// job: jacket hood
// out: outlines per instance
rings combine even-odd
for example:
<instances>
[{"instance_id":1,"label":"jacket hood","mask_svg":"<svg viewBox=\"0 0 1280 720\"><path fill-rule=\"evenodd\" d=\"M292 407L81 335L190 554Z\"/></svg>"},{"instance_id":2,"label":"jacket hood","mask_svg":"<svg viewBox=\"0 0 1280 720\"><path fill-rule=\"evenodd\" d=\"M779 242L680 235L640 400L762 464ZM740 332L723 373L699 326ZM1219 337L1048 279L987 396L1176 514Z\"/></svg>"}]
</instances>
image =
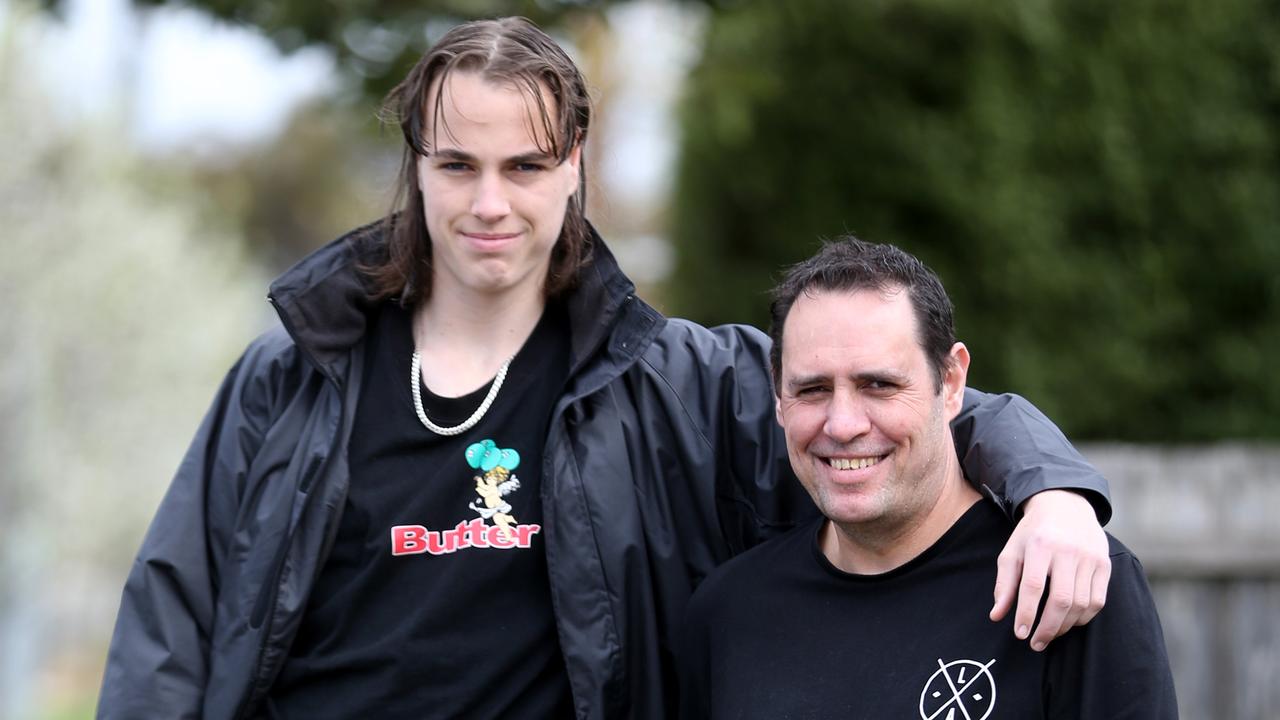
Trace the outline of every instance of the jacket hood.
<instances>
[{"instance_id":1,"label":"jacket hood","mask_svg":"<svg viewBox=\"0 0 1280 720\"><path fill-rule=\"evenodd\" d=\"M387 257L386 239L382 230L384 221L379 220L354 230L307 256L281 275L271 284L268 296L293 340L320 370L336 381L343 377L342 368L347 361L349 350L364 337L369 311L377 304L372 300L370 289L357 266L378 263ZM594 228L590 227L591 256L580 272L578 285L566 293L564 300L567 306L571 331L571 367L576 368L605 341L623 303L634 293L634 284L621 270L612 254Z\"/></svg>"}]
</instances>

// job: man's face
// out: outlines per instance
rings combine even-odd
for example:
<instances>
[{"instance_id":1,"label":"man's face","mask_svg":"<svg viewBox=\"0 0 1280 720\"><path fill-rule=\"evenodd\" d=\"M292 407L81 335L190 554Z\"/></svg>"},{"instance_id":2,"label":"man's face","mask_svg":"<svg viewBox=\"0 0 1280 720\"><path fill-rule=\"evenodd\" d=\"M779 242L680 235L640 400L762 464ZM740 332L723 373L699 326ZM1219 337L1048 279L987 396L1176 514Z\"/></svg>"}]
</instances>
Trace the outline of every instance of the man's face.
<instances>
[{"instance_id":1,"label":"man's face","mask_svg":"<svg viewBox=\"0 0 1280 720\"><path fill-rule=\"evenodd\" d=\"M916 322L907 291L898 288L887 294L872 290L801 293L785 320L777 417L784 430L792 467L824 515L841 525L860 524L891 529L924 517L939 497L945 478L946 453L954 453L948 422L959 412L968 360L963 344L955 343L941 393L935 387L935 376L918 341Z\"/></svg>"},{"instance_id":2,"label":"man's face","mask_svg":"<svg viewBox=\"0 0 1280 720\"><path fill-rule=\"evenodd\" d=\"M576 146L563 164L539 148L551 147L529 98L510 85L489 83L476 73L455 72L433 87L426 100L428 109L434 107L436 93L444 92L439 127L426 127L426 135L432 142L429 155L418 159L417 171L433 253L433 293L450 292L493 294L520 291L541 292L552 250L562 228L568 201L578 187L580 148ZM554 109L552 97L543 89L545 104Z\"/></svg>"}]
</instances>

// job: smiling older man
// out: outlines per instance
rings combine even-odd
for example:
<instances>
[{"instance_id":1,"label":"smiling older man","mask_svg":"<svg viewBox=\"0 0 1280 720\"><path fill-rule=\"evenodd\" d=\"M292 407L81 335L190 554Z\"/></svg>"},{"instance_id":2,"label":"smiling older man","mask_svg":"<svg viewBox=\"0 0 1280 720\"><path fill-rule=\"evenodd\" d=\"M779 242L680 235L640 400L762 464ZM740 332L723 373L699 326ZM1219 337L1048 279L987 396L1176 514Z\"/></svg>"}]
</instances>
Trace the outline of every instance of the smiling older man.
<instances>
[{"instance_id":1,"label":"smiling older man","mask_svg":"<svg viewBox=\"0 0 1280 720\"><path fill-rule=\"evenodd\" d=\"M775 291L772 359L778 415L794 472L824 516L731 561L700 586L687 613L680 666L684 718L967 718L1172 718L1178 714L1161 628L1141 566L1127 548L1109 537L1112 577L1107 607L1086 627L1074 629L1039 655L1014 639L1009 619L993 625L978 590L994 580L995 560L1014 527L999 507L965 479L948 425L960 410L970 358L967 347L954 339L951 304L938 278L918 260L896 248L847 238L827 245L817 256L791 270Z\"/></svg>"}]
</instances>

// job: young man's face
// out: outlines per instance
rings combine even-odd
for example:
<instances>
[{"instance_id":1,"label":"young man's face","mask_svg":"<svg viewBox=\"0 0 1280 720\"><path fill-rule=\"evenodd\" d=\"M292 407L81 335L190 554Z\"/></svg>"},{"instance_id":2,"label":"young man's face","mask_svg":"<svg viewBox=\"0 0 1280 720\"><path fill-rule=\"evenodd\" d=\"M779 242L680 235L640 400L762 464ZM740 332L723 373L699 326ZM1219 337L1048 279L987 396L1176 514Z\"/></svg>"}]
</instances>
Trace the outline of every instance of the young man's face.
<instances>
[{"instance_id":1,"label":"young man's face","mask_svg":"<svg viewBox=\"0 0 1280 720\"><path fill-rule=\"evenodd\" d=\"M427 126L425 135L432 142L428 156L418 158L418 179L422 191L426 223L432 244L433 293L446 292L497 294L523 290L541 292L553 247L562 229L568 201L578 187L580 147L576 147L562 164L541 149L550 147L531 99L509 84L492 84L473 72L455 72L434 87L426 100L429 109L434 107L436 93L444 92L439 127ZM554 102L544 89L544 100L554 113Z\"/></svg>"},{"instance_id":2,"label":"young man's face","mask_svg":"<svg viewBox=\"0 0 1280 720\"><path fill-rule=\"evenodd\" d=\"M822 512L837 524L892 528L923 518L939 497L945 478L945 453L954 453L948 422L959 412L968 354L958 342L952 350L953 369L947 372L941 393L935 388L935 376L919 343L916 322L908 294L900 289L888 295L873 290L800 293L785 320L777 417L784 429L792 467Z\"/></svg>"}]
</instances>

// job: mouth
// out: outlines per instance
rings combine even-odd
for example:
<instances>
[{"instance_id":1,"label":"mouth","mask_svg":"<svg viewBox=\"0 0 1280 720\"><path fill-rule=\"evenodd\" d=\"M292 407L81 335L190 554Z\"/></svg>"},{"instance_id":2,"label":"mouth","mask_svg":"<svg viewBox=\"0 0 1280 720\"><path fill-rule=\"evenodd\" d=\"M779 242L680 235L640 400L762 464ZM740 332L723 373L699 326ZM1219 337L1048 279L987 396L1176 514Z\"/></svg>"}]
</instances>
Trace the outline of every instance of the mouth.
<instances>
[{"instance_id":1,"label":"mouth","mask_svg":"<svg viewBox=\"0 0 1280 720\"><path fill-rule=\"evenodd\" d=\"M507 240L518 237L521 234L517 232L503 233L491 233L469 232L462 232L461 235L474 240L487 242Z\"/></svg>"},{"instance_id":2,"label":"mouth","mask_svg":"<svg viewBox=\"0 0 1280 720\"><path fill-rule=\"evenodd\" d=\"M876 465L889 455L885 454L886 455L854 457L832 457L826 458L826 462L831 469L840 470L858 470L872 467Z\"/></svg>"}]
</instances>

